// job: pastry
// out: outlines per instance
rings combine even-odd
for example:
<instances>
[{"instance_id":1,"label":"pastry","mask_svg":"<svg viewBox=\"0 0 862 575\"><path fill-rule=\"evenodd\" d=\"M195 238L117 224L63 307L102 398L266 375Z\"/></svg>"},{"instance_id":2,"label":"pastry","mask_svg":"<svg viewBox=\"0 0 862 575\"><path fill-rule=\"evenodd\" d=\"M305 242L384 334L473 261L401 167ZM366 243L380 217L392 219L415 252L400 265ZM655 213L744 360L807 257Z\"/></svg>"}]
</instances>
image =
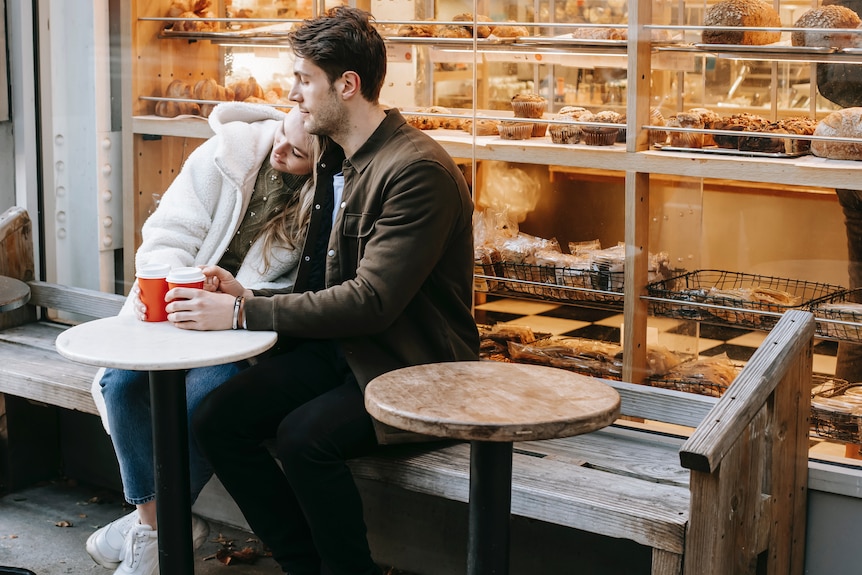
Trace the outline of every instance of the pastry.
<instances>
[{"instance_id":1,"label":"pastry","mask_svg":"<svg viewBox=\"0 0 862 575\"><path fill-rule=\"evenodd\" d=\"M825 28L851 29L859 27L862 22L856 12L847 7L835 5L829 5L809 10L801 15L793 26L797 28ZM846 48L859 46L862 41L862 35L847 32L813 31L794 31L791 35L791 43L795 46L824 47Z\"/></svg>"},{"instance_id":2,"label":"pastry","mask_svg":"<svg viewBox=\"0 0 862 575\"><path fill-rule=\"evenodd\" d=\"M249 98L253 97L262 100L264 99L264 93L263 88L259 85L254 77L250 76L247 80L241 80L227 86L234 91L234 96L236 101L248 101Z\"/></svg>"},{"instance_id":3,"label":"pastry","mask_svg":"<svg viewBox=\"0 0 862 575\"><path fill-rule=\"evenodd\" d=\"M703 134L695 132L684 132L669 130L669 142L672 147L694 148L703 148ZM668 118L666 125L668 127L676 127L692 129L703 129L703 121L700 114L686 112L682 112Z\"/></svg>"},{"instance_id":4,"label":"pastry","mask_svg":"<svg viewBox=\"0 0 862 575\"><path fill-rule=\"evenodd\" d=\"M649 131L649 145L663 144L667 139L667 132L663 130L651 129ZM658 108L651 107L649 117L649 125L654 126L665 126L665 118Z\"/></svg>"},{"instance_id":5,"label":"pastry","mask_svg":"<svg viewBox=\"0 0 862 575\"><path fill-rule=\"evenodd\" d=\"M721 119L720 115L706 108L693 108L687 111L690 113L700 114L704 129L714 129L716 123L718 123ZM703 146L712 146L716 144L712 134L703 134Z\"/></svg>"},{"instance_id":6,"label":"pastry","mask_svg":"<svg viewBox=\"0 0 862 575\"><path fill-rule=\"evenodd\" d=\"M501 139L512 140L523 140L528 139L532 136L533 124L529 122L501 121L497 128Z\"/></svg>"},{"instance_id":7,"label":"pastry","mask_svg":"<svg viewBox=\"0 0 862 575\"><path fill-rule=\"evenodd\" d=\"M471 32L463 26L455 25L440 25L435 28L434 37L447 38L472 38Z\"/></svg>"},{"instance_id":8,"label":"pastry","mask_svg":"<svg viewBox=\"0 0 862 575\"><path fill-rule=\"evenodd\" d=\"M473 30L474 14L466 12L458 14L452 18L453 21L460 22L467 22L472 24L462 26L467 30L469 37L472 37ZM487 38L491 33L491 26L486 24L477 24L476 29L476 36L479 38ZM489 17L481 15L475 15L475 22L479 23L492 21Z\"/></svg>"},{"instance_id":9,"label":"pastry","mask_svg":"<svg viewBox=\"0 0 862 575\"><path fill-rule=\"evenodd\" d=\"M529 31L525 26L517 25L512 25L503 23L505 24L496 25L492 27L490 35L501 38L515 38L529 36Z\"/></svg>"},{"instance_id":10,"label":"pastry","mask_svg":"<svg viewBox=\"0 0 862 575\"><path fill-rule=\"evenodd\" d=\"M582 28L576 28L572 33L572 39L593 40L627 40L627 28L595 27L584 27Z\"/></svg>"},{"instance_id":11,"label":"pastry","mask_svg":"<svg viewBox=\"0 0 862 575\"><path fill-rule=\"evenodd\" d=\"M853 107L832 112L819 122L814 132L814 136L824 136L856 139L856 142L849 142L818 140L813 140L811 144L811 152L816 156L833 159L852 160L862 160L862 141L857 141L862 139L862 107Z\"/></svg>"},{"instance_id":12,"label":"pastry","mask_svg":"<svg viewBox=\"0 0 862 575\"><path fill-rule=\"evenodd\" d=\"M760 116L747 113L741 113L723 117L713 125L714 129L728 131L758 131L768 125L768 121ZM738 144L739 136L720 134L714 134L713 137L718 147L730 149L738 149Z\"/></svg>"},{"instance_id":13,"label":"pastry","mask_svg":"<svg viewBox=\"0 0 862 575\"><path fill-rule=\"evenodd\" d=\"M611 145L615 142L620 129L608 126L584 125L582 128L583 135L582 140L584 144L591 145ZM621 114L611 111L601 111L594 114L590 117L581 116L580 121L586 121L600 123L619 123L621 118Z\"/></svg>"},{"instance_id":14,"label":"pastry","mask_svg":"<svg viewBox=\"0 0 862 575\"><path fill-rule=\"evenodd\" d=\"M478 136L491 136L498 135L498 122L493 120L485 119L465 119L461 125L461 129L469 133L473 133L474 126L477 137Z\"/></svg>"},{"instance_id":15,"label":"pastry","mask_svg":"<svg viewBox=\"0 0 862 575\"><path fill-rule=\"evenodd\" d=\"M541 118L543 115L547 106L547 100L543 97L534 93L519 93L512 97L511 104L515 117L524 118Z\"/></svg>"},{"instance_id":16,"label":"pastry","mask_svg":"<svg viewBox=\"0 0 862 575\"><path fill-rule=\"evenodd\" d=\"M201 111L200 107L197 103L191 102L159 101L155 107L155 114L164 117L175 117L181 115L200 115ZM185 82L176 78L167 87L165 93L165 97L185 100L189 100L193 99L192 88Z\"/></svg>"},{"instance_id":17,"label":"pastry","mask_svg":"<svg viewBox=\"0 0 862 575\"><path fill-rule=\"evenodd\" d=\"M760 0L723 0L707 8L704 18L704 26L729 27L782 27L779 15L770 3ZM716 44L762 45L778 42L780 38L780 31L728 30L703 30L702 37L703 43Z\"/></svg>"},{"instance_id":18,"label":"pastry","mask_svg":"<svg viewBox=\"0 0 862 575\"><path fill-rule=\"evenodd\" d=\"M424 24L403 24L398 29L396 33L397 36L406 37L434 37L436 25Z\"/></svg>"},{"instance_id":19,"label":"pastry","mask_svg":"<svg viewBox=\"0 0 862 575\"><path fill-rule=\"evenodd\" d=\"M579 142L581 137L582 132L581 127L577 124L572 123L572 117L564 114L558 114L552 118L559 123L550 123L548 130L553 143L558 144L575 144Z\"/></svg>"},{"instance_id":20,"label":"pastry","mask_svg":"<svg viewBox=\"0 0 862 575\"><path fill-rule=\"evenodd\" d=\"M408 124L421 130L432 130L440 128L440 117L424 115L424 113L431 112L431 108L416 108L416 114L406 115L406 120Z\"/></svg>"},{"instance_id":21,"label":"pastry","mask_svg":"<svg viewBox=\"0 0 862 575\"><path fill-rule=\"evenodd\" d=\"M738 149L742 151L755 151L771 153L782 153L793 154L806 153L810 148L811 140L791 137L784 138L749 136L741 135L738 142ZM788 118L759 128L759 132L770 134L786 134L793 136L813 135L816 123L807 118Z\"/></svg>"}]
</instances>

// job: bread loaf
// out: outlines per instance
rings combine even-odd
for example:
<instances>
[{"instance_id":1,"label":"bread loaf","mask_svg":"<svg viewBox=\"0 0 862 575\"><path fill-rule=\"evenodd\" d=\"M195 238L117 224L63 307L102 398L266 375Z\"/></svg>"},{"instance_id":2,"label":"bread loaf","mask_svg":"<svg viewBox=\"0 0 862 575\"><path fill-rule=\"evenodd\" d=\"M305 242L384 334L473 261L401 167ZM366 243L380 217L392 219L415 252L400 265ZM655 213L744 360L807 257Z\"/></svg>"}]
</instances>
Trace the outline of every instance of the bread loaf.
<instances>
[{"instance_id":1,"label":"bread loaf","mask_svg":"<svg viewBox=\"0 0 862 575\"><path fill-rule=\"evenodd\" d=\"M797 28L849 29L857 28L862 22L857 14L852 10L843 6L829 5L809 10L801 15L794 25ZM845 48L858 46L862 41L862 33L820 31L794 31L791 35L791 41L793 46L826 47Z\"/></svg>"},{"instance_id":2,"label":"bread loaf","mask_svg":"<svg viewBox=\"0 0 862 575\"><path fill-rule=\"evenodd\" d=\"M704 26L745 27L781 27L780 16L771 4L761 0L723 0L707 8L704 19ZM780 31L724 30L704 30L702 34L702 42L711 44L762 45L777 42L780 38Z\"/></svg>"},{"instance_id":3,"label":"bread loaf","mask_svg":"<svg viewBox=\"0 0 862 575\"><path fill-rule=\"evenodd\" d=\"M815 156L833 159L850 160L862 160L862 107L852 107L832 112L819 122L814 132L814 136L823 136L860 139L858 142L848 142L813 140L811 144L811 151Z\"/></svg>"}]
</instances>

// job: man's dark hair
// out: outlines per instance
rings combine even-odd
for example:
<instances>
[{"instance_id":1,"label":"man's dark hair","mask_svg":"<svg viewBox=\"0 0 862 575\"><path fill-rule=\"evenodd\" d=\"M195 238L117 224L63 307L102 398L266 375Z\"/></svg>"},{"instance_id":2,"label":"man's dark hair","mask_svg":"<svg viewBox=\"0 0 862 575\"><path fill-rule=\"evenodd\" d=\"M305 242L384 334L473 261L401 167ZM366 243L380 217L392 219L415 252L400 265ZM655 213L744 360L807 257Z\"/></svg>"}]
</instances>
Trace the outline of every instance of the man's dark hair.
<instances>
[{"instance_id":1,"label":"man's dark hair","mask_svg":"<svg viewBox=\"0 0 862 575\"><path fill-rule=\"evenodd\" d=\"M304 21L302 25L287 36L295 55L311 62L323 70L331 83L340 77L346 70L356 72L361 81L361 93L366 100L377 103L386 73L386 50L384 41L372 24L372 16L365 11L347 6L339 6L329 10L322 16Z\"/></svg>"}]
</instances>

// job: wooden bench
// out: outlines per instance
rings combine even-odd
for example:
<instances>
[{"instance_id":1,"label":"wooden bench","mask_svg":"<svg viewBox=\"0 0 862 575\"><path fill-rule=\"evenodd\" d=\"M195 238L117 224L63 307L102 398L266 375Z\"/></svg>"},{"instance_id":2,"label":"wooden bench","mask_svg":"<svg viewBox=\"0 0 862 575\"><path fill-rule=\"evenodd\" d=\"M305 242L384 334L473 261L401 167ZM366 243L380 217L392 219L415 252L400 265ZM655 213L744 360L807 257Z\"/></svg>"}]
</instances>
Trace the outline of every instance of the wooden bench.
<instances>
[{"instance_id":1,"label":"wooden bench","mask_svg":"<svg viewBox=\"0 0 862 575\"><path fill-rule=\"evenodd\" d=\"M512 514L614 538L628 539L652 549L652 575L716 575L758 573L801 575L803 570L808 462L808 425L814 320L807 312L787 311L721 399L608 380L621 394L623 415L660 424L625 421L591 434L566 439L516 444L513 464ZM67 326L36 315L36 306L94 318L117 314L124 297L33 281L29 217L15 207L0 218L0 273L30 282L33 304L0 318L0 393L89 413L97 413L89 392L95 369L62 359L54 350L54 338ZM355 475L362 480L466 503L469 483L469 445L456 444L431 448L421 445L391 447L379 455L350 462Z\"/></svg>"},{"instance_id":2,"label":"wooden bench","mask_svg":"<svg viewBox=\"0 0 862 575\"><path fill-rule=\"evenodd\" d=\"M795 310L784 315L721 399L608 380L621 394L623 415L695 429L689 435L676 426L650 432L651 426L622 422L600 431L572 438L516 444L513 466L512 514L615 538L629 539L652 549L652 575L802 574L804 561L810 392L814 322L810 313ZM445 447L401 446L390 448L383 454L351 462L355 476L426 494L466 503L469 490L469 444L456 444Z\"/></svg>"},{"instance_id":3,"label":"wooden bench","mask_svg":"<svg viewBox=\"0 0 862 575\"><path fill-rule=\"evenodd\" d=\"M52 319L48 311L74 315L78 320L108 317L118 314L126 298L119 295L43 282L34 280L32 229L29 217L25 210L15 207L6 211L0 218L0 274L26 281L31 287L31 298L27 307L0 315L0 364L0 392L38 402L92 414L98 414L90 393L90 388L97 369L67 360L55 352L54 343L56 336L69 325Z\"/></svg>"}]
</instances>

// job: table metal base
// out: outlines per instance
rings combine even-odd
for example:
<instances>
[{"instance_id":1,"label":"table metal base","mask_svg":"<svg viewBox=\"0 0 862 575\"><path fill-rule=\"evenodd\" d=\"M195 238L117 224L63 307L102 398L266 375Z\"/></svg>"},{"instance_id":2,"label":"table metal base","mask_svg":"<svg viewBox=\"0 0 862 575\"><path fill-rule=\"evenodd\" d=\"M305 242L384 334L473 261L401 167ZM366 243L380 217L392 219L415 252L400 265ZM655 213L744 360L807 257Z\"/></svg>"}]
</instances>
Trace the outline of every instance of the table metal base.
<instances>
[{"instance_id":1,"label":"table metal base","mask_svg":"<svg viewBox=\"0 0 862 575\"><path fill-rule=\"evenodd\" d=\"M509 575L510 515L511 509L512 460L513 446L512 442L497 442L471 441L470 470L469 516L467 575Z\"/></svg>"},{"instance_id":2,"label":"table metal base","mask_svg":"<svg viewBox=\"0 0 862 575\"><path fill-rule=\"evenodd\" d=\"M160 575L189 575L194 573L194 554L192 538L190 482L187 415L185 381L185 371L181 370L166 371L150 371L149 376L153 430L157 517L158 521L159 567Z\"/></svg>"}]
</instances>

